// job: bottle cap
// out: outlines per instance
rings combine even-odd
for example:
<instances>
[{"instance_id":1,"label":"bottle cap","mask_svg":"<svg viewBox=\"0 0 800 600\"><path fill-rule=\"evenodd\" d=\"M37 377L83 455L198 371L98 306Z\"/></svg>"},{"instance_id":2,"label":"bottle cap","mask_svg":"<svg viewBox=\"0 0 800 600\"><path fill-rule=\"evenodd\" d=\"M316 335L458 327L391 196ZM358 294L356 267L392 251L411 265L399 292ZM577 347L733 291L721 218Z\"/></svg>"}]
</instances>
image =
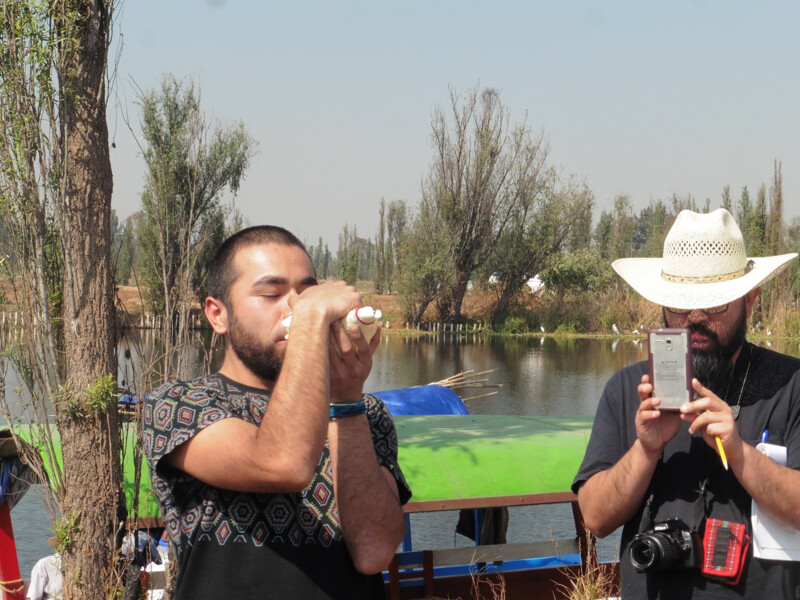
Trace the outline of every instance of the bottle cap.
<instances>
[{"instance_id":1,"label":"bottle cap","mask_svg":"<svg viewBox=\"0 0 800 600\"><path fill-rule=\"evenodd\" d=\"M369 306L364 306L352 310L350 314L353 315L353 322L368 325L372 324L383 315L380 310L375 310Z\"/></svg>"}]
</instances>

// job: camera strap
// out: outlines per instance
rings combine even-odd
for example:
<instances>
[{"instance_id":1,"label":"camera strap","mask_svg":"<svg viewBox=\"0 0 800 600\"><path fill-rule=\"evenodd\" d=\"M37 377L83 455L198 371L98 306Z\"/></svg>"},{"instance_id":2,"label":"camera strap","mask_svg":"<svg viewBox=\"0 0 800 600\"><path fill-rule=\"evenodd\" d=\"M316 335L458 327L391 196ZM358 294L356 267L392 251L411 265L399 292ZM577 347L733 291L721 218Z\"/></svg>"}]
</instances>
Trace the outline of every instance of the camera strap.
<instances>
[{"instance_id":1,"label":"camera strap","mask_svg":"<svg viewBox=\"0 0 800 600\"><path fill-rule=\"evenodd\" d=\"M641 534L645 533L647 529L651 528L653 521L651 513L652 504L654 499L654 493L652 489L652 480L648 491L648 495L641 516L637 533Z\"/></svg>"},{"instance_id":2,"label":"camera strap","mask_svg":"<svg viewBox=\"0 0 800 600\"><path fill-rule=\"evenodd\" d=\"M711 477L708 477L699 483L699 496L695 503L695 514L691 526L692 531L699 532L701 523L706 516L708 511L706 500L707 491L707 487Z\"/></svg>"},{"instance_id":3,"label":"camera strap","mask_svg":"<svg viewBox=\"0 0 800 600\"><path fill-rule=\"evenodd\" d=\"M652 513L655 494L654 486L657 479L658 470L661 468L662 463L659 459L648 489L647 496L642 512L637 533L641 534L653 527L654 521ZM699 484L699 496L695 503L695 507L694 518L690 525L690 530L699 534L701 523L706 516L707 508L706 502L707 486L710 480L709 476Z\"/></svg>"}]
</instances>

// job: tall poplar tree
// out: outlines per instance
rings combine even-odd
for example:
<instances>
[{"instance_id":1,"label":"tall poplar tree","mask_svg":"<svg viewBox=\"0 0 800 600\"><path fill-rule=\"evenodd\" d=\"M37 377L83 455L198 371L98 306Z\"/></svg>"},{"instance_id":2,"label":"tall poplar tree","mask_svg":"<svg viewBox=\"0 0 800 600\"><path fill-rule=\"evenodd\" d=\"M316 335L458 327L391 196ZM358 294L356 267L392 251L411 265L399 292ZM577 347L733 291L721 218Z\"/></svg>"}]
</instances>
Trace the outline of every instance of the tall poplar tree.
<instances>
[{"instance_id":1,"label":"tall poplar tree","mask_svg":"<svg viewBox=\"0 0 800 600\"><path fill-rule=\"evenodd\" d=\"M186 340L189 317L190 300L203 296L204 270L202 261L209 262L213 254L212 246L221 242L229 232L225 226L232 209L221 200L226 190L236 194L256 145L240 122L227 127L209 122L200 109L200 97L192 82L181 82L169 74L162 77L161 88L141 95L141 125L144 144L142 149L147 168L144 188L142 195L143 215L137 231L139 246L139 270L151 308L166 317L166 338L169 343Z\"/></svg>"},{"instance_id":2,"label":"tall poplar tree","mask_svg":"<svg viewBox=\"0 0 800 600\"><path fill-rule=\"evenodd\" d=\"M64 571L65 597L76 600L110 597L118 579L114 576L115 542L125 512L121 486L119 427L116 406L116 368L110 234L112 180L106 114L108 50L112 31L113 0L17 0L0 2L0 206L5 235L4 264L13 287L12 300L26 323L19 343L6 349L21 379L20 395L44 456L35 450L25 456L42 478L45 465L49 468L49 487L60 520L54 526ZM59 454L52 424L61 436ZM23 415L6 415L12 423ZM54 423L47 422L53 412Z\"/></svg>"}]
</instances>

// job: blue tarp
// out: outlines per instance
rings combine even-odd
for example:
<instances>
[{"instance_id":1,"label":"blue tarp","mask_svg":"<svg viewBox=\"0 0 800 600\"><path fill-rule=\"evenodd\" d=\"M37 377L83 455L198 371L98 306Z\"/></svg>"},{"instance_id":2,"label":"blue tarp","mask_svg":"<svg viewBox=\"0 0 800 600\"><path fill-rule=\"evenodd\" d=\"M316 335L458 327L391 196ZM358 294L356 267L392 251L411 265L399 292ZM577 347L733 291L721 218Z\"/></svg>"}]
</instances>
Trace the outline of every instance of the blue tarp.
<instances>
[{"instance_id":1,"label":"blue tarp","mask_svg":"<svg viewBox=\"0 0 800 600\"><path fill-rule=\"evenodd\" d=\"M425 385L415 387L373 392L372 394L379 397L386 405L392 415L446 415L450 414L467 415L468 411L462 399L450 389L439 385Z\"/></svg>"},{"instance_id":2,"label":"blue tarp","mask_svg":"<svg viewBox=\"0 0 800 600\"><path fill-rule=\"evenodd\" d=\"M482 565L482 572L487 573L493 572L500 573L523 570L543 568L555 568L581 564L579 554L567 554L569 555L510 560L497 564L489 562ZM470 575L475 575L480 571L479 566L476 564L443 566L433 568L434 577L444 577ZM418 574L421 580L423 576L423 568L403 569L401 566L401 572L405 574L412 573ZM401 587L419 586L420 582L411 577L411 580L402 580L400 583ZM409 553L409 557L416 562L423 562L423 552L415 553ZM391 580L388 571L383 571L384 582Z\"/></svg>"},{"instance_id":3,"label":"blue tarp","mask_svg":"<svg viewBox=\"0 0 800 600\"><path fill-rule=\"evenodd\" d=\"M28 490L34 479L32 470L20 460L19 456L8 456L0 458L0 505L7 501L10 511L18 503Z\"/></svg>"}]
</instances>

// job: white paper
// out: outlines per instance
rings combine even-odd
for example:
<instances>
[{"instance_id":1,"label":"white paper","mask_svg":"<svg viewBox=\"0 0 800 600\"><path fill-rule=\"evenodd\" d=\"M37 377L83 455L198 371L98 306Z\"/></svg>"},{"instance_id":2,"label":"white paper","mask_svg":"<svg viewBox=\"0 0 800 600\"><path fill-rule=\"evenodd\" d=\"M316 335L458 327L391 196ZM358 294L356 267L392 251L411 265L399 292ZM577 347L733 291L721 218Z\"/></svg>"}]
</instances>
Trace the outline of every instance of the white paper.
<instances>
[{"instance_id":1,"label":"white paper","mask_svg":"<svg viewBox=\"0 0 800 600\"><path fill-rule=\"evenodd\" d=\"M758 511L758 504L752 500L751 517L753 536L753 549L755 557L769 560L790 561L800 561L800 531L779 522L762 511ZM761 443L755 448L782 466L787 464L787 451L785 447L771 444Z\"/></svg>"}]
</instances>

